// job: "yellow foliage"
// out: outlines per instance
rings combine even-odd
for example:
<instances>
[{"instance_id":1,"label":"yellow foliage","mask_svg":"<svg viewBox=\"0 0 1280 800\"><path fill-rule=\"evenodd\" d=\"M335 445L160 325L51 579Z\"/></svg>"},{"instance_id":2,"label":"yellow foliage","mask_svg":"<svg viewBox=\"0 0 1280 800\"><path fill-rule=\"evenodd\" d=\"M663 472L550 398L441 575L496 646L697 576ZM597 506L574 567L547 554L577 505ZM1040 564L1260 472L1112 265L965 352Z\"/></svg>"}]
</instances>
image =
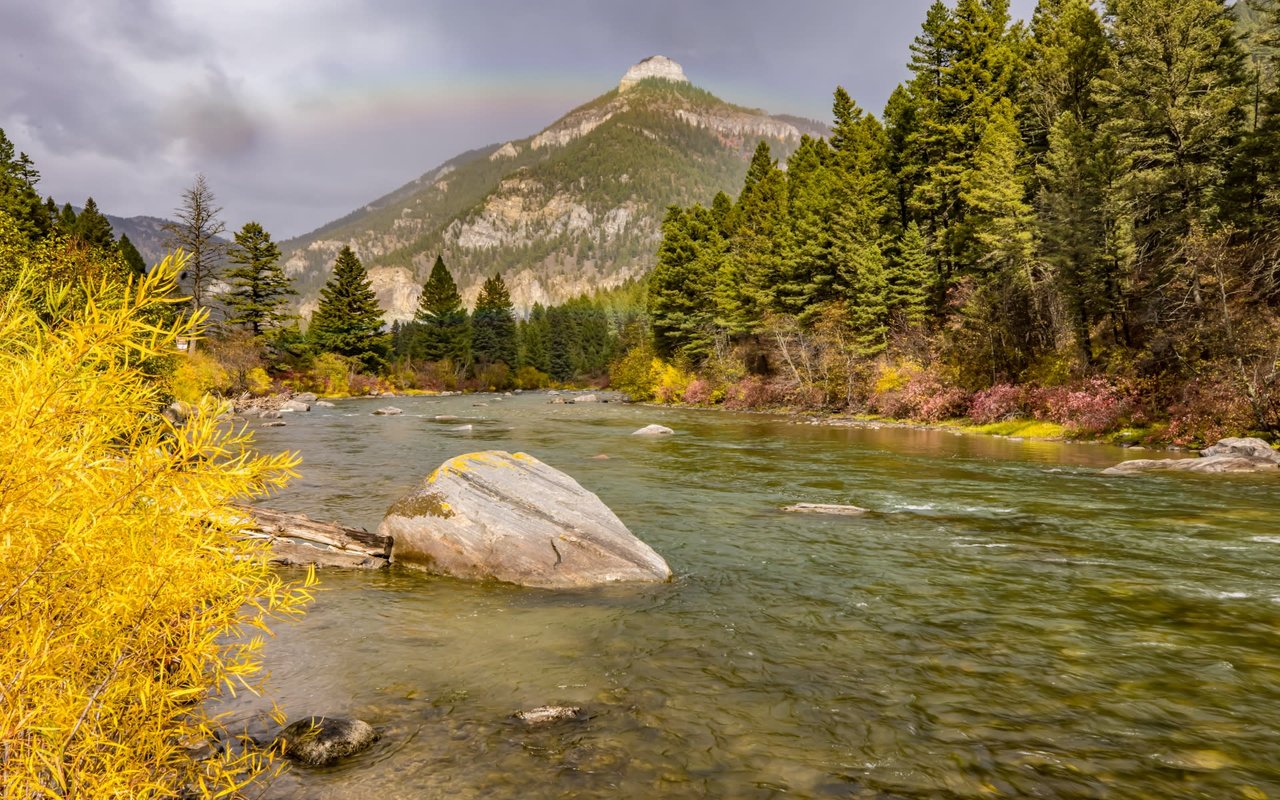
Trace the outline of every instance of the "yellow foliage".
<instances>
[{"instance_id":1,"label":"yellow foliage","mask_svg":"<svg viewBox=\"0 0 1280 800\"><path fill-rule=\"evenodd\" d=\"M189 403L195 403L208 393L223 389L229 385L230 377L226 370L216 358L200 349L196 349L178 357L171 378L171 390L175 399Z\"/></svg>"},{"instance_id":2,"label":"yellow foliage","mask_svg":"<svg viewBox=\"0 0 1280 800\"><path fill-rule=\"evenodd\" d=\"M315 389L326 396L347 396L350 392L350 378L351 366L347 360L335 353L323 353L314 360L311 370L312 381Z\"/></svg>"},{"instance_id":3,"label":"yellow foliage","mask_svg":"<svg viewBox=\"0 0 1280 800\"><path fill-rule=\"evenodd\" d=\"M913 361L907 360L893 363L883 363L878 366L878 372L873 393L882 394L901 390L910 382L911 378L921 372L921 366Z\"/></svg>"},{"instance_id":4,"label":"yellow foliage","mask_svg":"<svg viewBox=\"0 0 1280 800\"><path fill-rule=\"evenodd\" d=\"M262 367L254 367L247 374L245 379L247 392L248 391L254 395L263 395L268 393L272 390L273 384L270 378Z\"/></svg>"},{"instance_id":5,"label":"yellow foliage","mask_svg":"<svg viewBox=\"0 0 1280 800\"><path fill-rule=\"evenodd\" d=\"M653 376L654 392L657 399L665 403L671 403L681 401L689 385L696 377L693 373L686 371L675 365L666 363L655 357L651 363L650 371Z\"/></svg>"},{"instance_id":6,"label":"yellow foliage","mask_svg":"<svg viewBox=\"0 0 1280 800\"><path fill-rule=\"evenodd\" d=\"M262 560L259 546L240 537L227 504L283 485L297 463L293 455L255 456L248 433L217 424L215 403L205 398L181 427L159 414L165 391L139 367L144 360L173 351L176 336L191 336L199 320L157 322L179 267L168 260L129 287L103 278L77 288L75 305L51 299L52 316L35 310L31 275L18 276L19 289L0 296L0 462L5 464L0 484L0 779L4 798L116 798L171 797L185 791L202 796L226 795L270 764L270 753L226 753L201 762L190 759L183 745L211 739L222 723L201 711L206 694L255 686L259 637L247 635L279 616L301 613L311 581L286 583Z\"/></svg>"}]
</instances>

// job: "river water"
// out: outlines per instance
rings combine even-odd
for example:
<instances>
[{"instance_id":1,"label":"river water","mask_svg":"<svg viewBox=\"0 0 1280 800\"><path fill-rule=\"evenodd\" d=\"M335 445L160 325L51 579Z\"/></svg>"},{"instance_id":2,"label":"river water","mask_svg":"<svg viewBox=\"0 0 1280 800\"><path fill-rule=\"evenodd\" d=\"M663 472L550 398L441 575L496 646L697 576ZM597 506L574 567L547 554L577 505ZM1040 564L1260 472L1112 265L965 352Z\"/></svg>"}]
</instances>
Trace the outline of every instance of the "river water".
<instances>
[{"instance_id":1,"label":"river water","mask_svg":"<svg viewBox=\"0 0 1280 800\"><path fill-rule=\"evenodd\" d=\"M262 450L299 450L303 477L267 505L373 529L388 506L448 457L483 449L523 450L574 476L669 561L677 577L667 585L559 592L453 581L397 568L382 574L324 572L318 599L301 622L280 625L265 650L274 696L290 718L313 714L359 717L384 734L375 748L328 770L294 769L265 790L270 798L993 798L1280 798L1280 480L1245 476L1102 476L1099 469L1138 453L1100 446L1006 440L936 431L816 427L776 417L605 404L551 406L546 395L348 400L257 432ZM531 730L509 715L546 703L581 706L587 718ZM778 510L793 502L852 503L872 510L861 518L794 515ZM243 696L231 705L236 715L264 733L263 700ZM676 429L672 437L630 437L632 431L653 421ZM405 410L398 418L369 415L387 403Z\"/></svg>"}]
</instances>

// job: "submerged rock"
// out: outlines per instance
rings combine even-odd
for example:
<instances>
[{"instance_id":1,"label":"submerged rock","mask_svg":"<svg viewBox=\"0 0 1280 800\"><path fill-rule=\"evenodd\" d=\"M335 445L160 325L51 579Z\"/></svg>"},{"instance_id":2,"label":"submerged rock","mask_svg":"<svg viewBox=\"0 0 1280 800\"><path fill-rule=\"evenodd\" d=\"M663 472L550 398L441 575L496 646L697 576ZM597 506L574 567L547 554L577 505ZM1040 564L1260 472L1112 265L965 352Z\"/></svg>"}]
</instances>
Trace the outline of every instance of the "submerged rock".
<instances>
[{"instance_id":1,"label":"submerged rock","mask_svg":"<svg viewBox=\"0 0 1280 800\"><path fill-rule=\"evenodd\" d=\"M850 505L826 504L800 503L784 507L782 511L801 513L812 513L834 515L860 515L868 512L868 509Z\"/></svg>"},{"instance_id":2,"label":"submerged rock","mask_svg":"<svg viewBox=\"0 0 1280 800\"><path fill-rule=\"evenodd\" d=\"M273 421L267 421L260 426L264 428L285 427L286 425L285 421L275 420L271 420Z\"/></svg>"},{"instance_id":3,"label":"submerged rock","mask_svg":"<svg viewBox=\"0 0 1280 800\"><path fill-rule=\"evenodd\" d=\"M379 739L377 732L367 722L339 718L309 717L292 723L278 734L275 741L285 756L296 762L310 766L325 766L365 750Z\"/></svg>"},{"instance_id":4,"label":"submerged rock","mask_svg":"<svg viewBox=\"0 0 1280 800\"><path fill-rule=\"evenodd\" d=\"M585 587L616 582L662 582L671 578L670 567L652 548L634 536L602 501L567 475L523 453L489 451L454 457L435 470L420 488L391 505L377 532L393 537L393 560L435 573L470 579L492 579L528 586L551 588Z\"/></svg>"},{"instance_id":5,"label":"submerged rock","mask_svg":"<svg viewBox=\"0 0 1280 800\"><path fill-rule=\"evenodd\" d=\"M674 434L673 429L663 426L655 424L651 424L643 428L634 431L632 435L643 435L647 436L660 435L669 435Z\"/></svg>"},{"instance_id":6,"label":"submerged rock","mask_svg":"<svg viewBox=\"0 0 1280 800\"><path fill-rule=\"evenodd\" d=\"M322 400L318 400L314 402L313 406L319 408L331 408L336 407L334 403Z\"/></svg>"},{"instance_id":7,"label":"submerged rock","mask_svg":"<svg viewBox=\"0 0 1280 800\"><path fill-rule=\"evenodd\" d=\"M372 415L385 416L400 415L403 413L401 409L391 406L380 408L372 412Z\"/></svg>"},{"instance_id":8,"label":"submerged rock","mask_svg":"<svg viewBox=\"0 0 1280 800\"><path fill-rule=\"evenodd\" d=\"M580 707L556 706L544 706L517 712L512 717L530 725L543 725L566 720L579 720L585 717Z\"/></svg>"}]
</instances>

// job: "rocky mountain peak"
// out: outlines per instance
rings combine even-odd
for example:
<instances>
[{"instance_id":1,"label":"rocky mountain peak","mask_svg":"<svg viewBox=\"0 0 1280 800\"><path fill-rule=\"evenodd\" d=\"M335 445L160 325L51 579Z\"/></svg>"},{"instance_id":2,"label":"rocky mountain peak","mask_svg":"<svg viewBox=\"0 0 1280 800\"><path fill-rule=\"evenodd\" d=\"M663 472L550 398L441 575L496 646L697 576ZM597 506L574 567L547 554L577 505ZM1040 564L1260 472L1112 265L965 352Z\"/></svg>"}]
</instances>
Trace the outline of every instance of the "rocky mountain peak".
<instances>
[{"instance_id":1,"label":"rocky mountain peak","mask_svg":"<svg viewBox=\"0 0 1280 800\"><path fill-rule=\"evenodd\" d=\"M619 91L624 92L641 81L650 78L658 78L678 83L689 83L680 64L662 55L655 55L642 60L631 67L623 77L619 85Z\"/></svg>"}]
</instances>

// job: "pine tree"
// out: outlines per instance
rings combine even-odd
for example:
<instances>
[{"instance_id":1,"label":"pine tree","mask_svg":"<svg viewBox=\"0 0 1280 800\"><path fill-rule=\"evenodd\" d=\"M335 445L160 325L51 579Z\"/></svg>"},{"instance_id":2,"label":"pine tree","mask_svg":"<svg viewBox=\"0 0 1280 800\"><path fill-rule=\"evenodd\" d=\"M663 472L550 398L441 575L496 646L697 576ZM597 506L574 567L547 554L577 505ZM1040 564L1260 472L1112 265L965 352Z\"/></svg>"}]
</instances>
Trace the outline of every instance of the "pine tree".
<instances>
[{"instance_id":1,"label":"pine tree","mask_svg":"<svg viewBox=\"0 0 1280 800\"><path fill-rule=\"evenodd\" d=\"M902 327L920 327L926 322L936 276L935 267L926 238L916 223L910 222L901 236L896 249L896 257L890 265L886 279L886 306L890 314Z\"/></svg>"},{"instance_id":2,"label":"pine tree","mask_svg":"<svg viewBox=\"0 0 1280 800\"><path fill-rule=\"evenodd\" d=\"M774 288L775 306L786 313L793 315L802 314L805 309L831 300L834 295L835 274L830 266L832 195L832 176L828 163L833 155L831 149L822 139L812 139L806 136L788 160L787 181L789 225L784 256L783 280Z\"/></svg>"},{"instance_id":3,"label":"pine tree","mask_svg":"<svg viewBox=\"0 0 1280 800\"><path fill-rule=\"evenodd\" d=\"M189 257L182 279L190 286L192 306L198 310L206 305L208 287L219 277L227 245L219 238L225 230L225 223L220 219L221 209L203 174L198 174L190 187L183 192L181 205L174 212L174 222L164 225L172 246L183 249Z\"/></svg>"},{"instance_id":4,"label":"pine tree","mask_svg":"<svg viewBox=\"0 0 1280 800\"><path fill-rule=\"evenodd\" d=\"M496 273L482 284L472 319L471 351L476 364L481 366L502 363L512 368L517 362L516 324L513 307L509 293L500 275Z\"/></svg>"},{"instance_id":5,"label":"pine tree","mask_svg":"<svg viewBox=\"0 0 1280 800\"><path fill-rule=\"evenodd\" d=\"M1105 71L1098 81L1098 99L1107 118L1104 126L1131 165L1122 187L1134 209L1139 249L1144 261L1163 262L1195 224L1212 223L1217 211L1217 194L1243 123L1244 80L1243 55L1234 38L1234 21L1229 7L1221 0L1114 0L1110 8L1115 48L1114 67Z\"/></svg>"},{"instance_id":6,"label":"pine tree","mask_svg":"<svg viewBox=\"0 0 1280 800\"><path fill-rule=\"evenodd\" d=\"M122 233L117 245L117 249L122 260L128 268L130 273L136 276L144 275L147 270L147 265L142 255L133 244L126 234Z\"/></svg>"},{"instance_id":7,"label":"pine tree","mask_svg":"<svg viewBox=\"0 0 1280 800\"><path fill-rule=\"evenodd\" d=\"M575 376L572 351L573 347L573 336L571 320L562 306L553 306L547 310L547 323L550 330L549 353L549 373L554 380L561 382L571 381Z\"/></svg>"},{"instance_id":8,"label":"pine tree","mask_svg":"<svg viewBox=\"0 0 1280 800\"><path fill-rule=\"evenodd\" d=\"M712 212L696 205L687 210L676 207L669 208L663 222L663 237L658 250L657 261L648 279L646 302L656 350L665 357L681 355L696 363L710 354L715 330L715 305L712 295L716 278L716 262L723 252L724 247Z\"/></svg>"},{"instance_id":9,"label":"pine tree","mask_svg":"<svg viewBox=\"0 0 1280 800\"><path fill-rule=\"evenodd\" d=\"M762 141L757 148L744 188L734 209L733 234L724 258L720 260L714 294L717 308L717 324L733 335L749 335L758 332L767 313L777 305L773 289L781 283L785 261L785 232L788 223L786 177L771 158L767 143Z\"/></svg>"},{"instance_id":10,"label":"pine tree","mask_svg":"<svg viewBox=\"0 0 1280 800\"><path fill-rule=\"evenodd\" d=\"M419 324L414 355L435 363L447 358L457 365L464 365L469 362L471 327L467 312L452 275L445 265L441 256L437 256L429 277L423 287L414 320Z\"/></svg>"},{"instance_id":11,"label":"pine tree","mask_svg":"<svg viewBox=\"0 0 1280 800\"><path fill-rule=\"evenodd\" d=\"M258 222L248 222L235 234L233 246L229 249L228 260L233 266L224 274L230 288L222 298L229 311L228 325L242 325L256 337L261 337L268 328L279 327L287 317L285 307L288 297L294 293L280 264L281 252L267 231Z\"/></svg>"},{"instance_id":12,"label":"pine tree","mask_svg":"<svg viewBox=\"0 0 1280 800\"><path fill-rule=\"evenodd\" d=\"M971 209L969 238L973 241L969 259L980 274L988 275L1029 269L1034 253L1034 233L1032 207L1025 200L1026 192L1021 165L1023 143L1017 126L1013 104L1005 98L994 109L974 156L974 168L966 173L962 198Z\"/></svg>"},{"instance_id":13,"label":"pine tree","mask_svg":"<svg viewBox=\"0 0 1280 800\"><path fill-rule=\"evenodd\" d=\"M116 243L113 230L111 224L99 210L93 198L89 197L86 201L83 210L76 217L70 233L71 238L86 247L107 251L113 250Z\"/></svg>"},{"instance_id":14,"label":"pine tree","mask_svg":"<svg viewBox=\"0 0 1280 800\"><path fill-rule=\"evenodd\" d=\"M1026 107L1026 138L1032 157L1039 159L1048 148L1049 131L1063 113L1069 113L1084 126L1093 127L1098 124L1098 109L1093 87L1095 79L1109 66L1111 52L1102 21L1090 0L1040 0L1034 12L1027 78Z\"/></svg>"},{"instance_id":15,"label":"pine tree","mask_svg":"<svg viewBox=\"0 0 1280 800\"><path fill-rule=\"evenodd\" d=\"M70 203L66 203L62 207L56 220L56 225L59 231L69 237L74 231L77 217L76 213Z\"/></svg>"},{"instance_id":16,"label":"pine tree","mask_svg":"<svg viewBox=\"0 0 1280 800\"><path fill-rule=\"evenodd\" d=\"M547 309L539 303L535 303L527 319L520 321L520 352L519 359L521 366L528 366L550 375L551 367L550 357L551 331L548 322Z\"/></svg>"},{"instance_id":17,"label":"pine tree","mask_svg":"<svg viewBox=\"0 0 1280 800\"><path fill-rule=\"evenodd\" d=\"M382 332L382 312L364 267L349 247L344 245L336 260L332 276L321 290L319 306L311 319L308 335L318 349L355 359L366 371L375 372L384 367L390 347L389 336Z\"/></svg>"},{"instance_id":18,"label":"pine tree","mask_svg":"<svg viewBox=\"0 0 1280 800\"><path fill-rule=\"evenodd\" d=\"M32 242L42 239L52 230L53 222L35 187L41 177L26 153L16 153L13 144L0 128L0 211L7 214L14 219L20 232L27 240Z\"/></svg>"}]
</instances>

